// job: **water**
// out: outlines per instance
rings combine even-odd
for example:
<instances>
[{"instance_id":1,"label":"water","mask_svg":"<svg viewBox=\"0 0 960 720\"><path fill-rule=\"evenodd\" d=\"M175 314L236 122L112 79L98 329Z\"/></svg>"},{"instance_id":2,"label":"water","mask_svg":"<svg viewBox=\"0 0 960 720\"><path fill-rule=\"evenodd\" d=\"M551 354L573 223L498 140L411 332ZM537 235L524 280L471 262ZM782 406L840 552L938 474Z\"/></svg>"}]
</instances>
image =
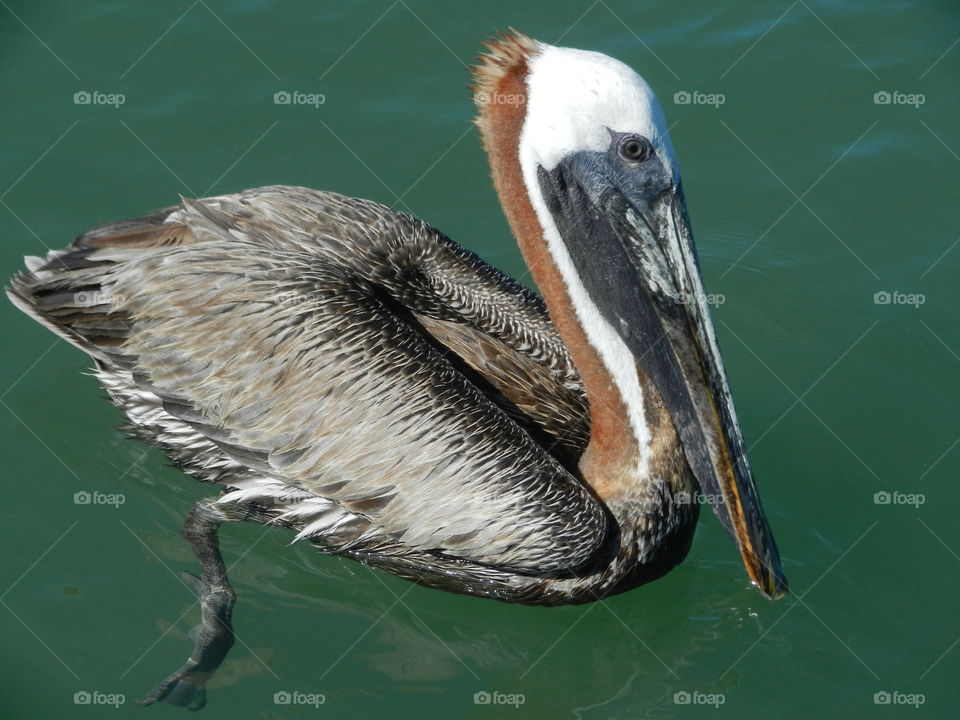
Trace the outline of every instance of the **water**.
<instances>
[{"instance_id":1,"label":"water","mask_svg":"<svg viewBox=\"0 0 960 720\"><path fill-rule=\"evenodd\" d=\"M795 594L775 604L749 589L735 551L712 516L704 518L688 561L661 581L594 606L538 610L443 594L288 544L288 533L251 526L225 528L222 544L239 597L235 620L240 641L213 686L205 717L408 716L451 717L778 717L954 716L960 633L960 531L955 521L960 341L956 323L960 136L957 130L960 17L951 3L853 2L750 3L725 10L712 3L557 2L549 9L499 0L473 5L409 0L405 3L211 2L202 3L8 3L1 11L2 275L10 276L24 255L59 246L94 223L142 213L177 199L277 182L333 189L408 208L517 278L526 274L494 196L474 129L465 68L486 34L513 25L543 40L612 53L642 72L666 105L709 290L725 297L714 316L751 457ZM3 488L0 624L6 649L0 662L4 718L176 715L174 708L138 709L132 702L184 659L198 612L174 573L196 568L177 531L187 508L207 490L112 430L121 418L100 396L82 355L4 304L0 318L8 341L2 376ZM520 710L473 704L478 690L525 696ZM125 695L119 710L73 703L80 691ZM275 91L324 94L319 107L273 104ZM281 691L324 694L320 708L274 703ZM123 105L73 104L79 91L124 94ZM76 505L79 490L123 495L123 505ZM678 92L722 96L712 104L673 102ZM892 707L875 706L875 693L893 693ZM890 104L874 104L875 92L892 92ZM876 504L877 492L897 493L889 504Z\"/></svg>"}]
</instances>

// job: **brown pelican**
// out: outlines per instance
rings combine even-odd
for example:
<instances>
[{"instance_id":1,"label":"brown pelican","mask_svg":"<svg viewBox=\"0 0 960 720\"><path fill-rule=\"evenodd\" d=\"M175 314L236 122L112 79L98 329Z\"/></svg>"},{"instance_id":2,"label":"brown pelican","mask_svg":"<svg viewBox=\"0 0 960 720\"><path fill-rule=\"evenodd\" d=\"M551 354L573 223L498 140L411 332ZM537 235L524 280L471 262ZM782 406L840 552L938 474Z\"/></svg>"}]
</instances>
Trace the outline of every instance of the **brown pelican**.
<instances>
[{"instance_id":1,"label":"brown pelican","mask_svg":"<svg viewBox=\"0 0 960 720\"><path fill-rule=\"evenodd\" d=\"M787 586L750 471L704 293L674 155L661 108L647 83L627 66L602 54L550 46L513 32L491 42L474 73L479 127L500 201L543 300L420 220L376 203L302 188L268 187L182 203L147 216L97 227L44 259L30 258L7 292L17 307L93 357L100 382L129 419L129 431L159 447L187 473L221 488L220 496L194 506L182 531L199 559L203 624L190 659L147 697L197 707L204 702L204 684L230 648L233 596L216 543L219 523L235 520L280 524L329 553L346 556L430 587L513 602L545 605L589 602L653 581L681 562L690 548L702 492L733 537L752 582L768 597L783 595Z\"/></svg>"}]
</instances>

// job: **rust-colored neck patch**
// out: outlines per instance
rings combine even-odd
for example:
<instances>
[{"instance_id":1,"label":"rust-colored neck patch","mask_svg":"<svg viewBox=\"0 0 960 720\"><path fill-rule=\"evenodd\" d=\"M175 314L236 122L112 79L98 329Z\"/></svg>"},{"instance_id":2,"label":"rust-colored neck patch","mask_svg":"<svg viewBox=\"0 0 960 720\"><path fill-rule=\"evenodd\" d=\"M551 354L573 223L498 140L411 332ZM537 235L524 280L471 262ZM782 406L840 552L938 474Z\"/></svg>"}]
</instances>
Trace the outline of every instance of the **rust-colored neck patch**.
<instances>
[{"instance_id":1,"label":"rust-colored neck patch","mask_svg":"<svg viewBox=\"0 0 960 720\"><path fill-rule=\"evenodd\" d=\"M518 32L512 32L486 44L488 51L474 69L474 96L478 111L476 122L489 157L494 185L511 228L527 264L546 302L550 316L569 349L587 392L591 417L591 441L579 465L583 476L603 501L616 500L635 483L640 450L631 429L626 405L609 372L581 326L563 278L550 252L523 178L519 148L526 113L528 65L542 47L537 42Z\"/></svg>"}]
</instances>

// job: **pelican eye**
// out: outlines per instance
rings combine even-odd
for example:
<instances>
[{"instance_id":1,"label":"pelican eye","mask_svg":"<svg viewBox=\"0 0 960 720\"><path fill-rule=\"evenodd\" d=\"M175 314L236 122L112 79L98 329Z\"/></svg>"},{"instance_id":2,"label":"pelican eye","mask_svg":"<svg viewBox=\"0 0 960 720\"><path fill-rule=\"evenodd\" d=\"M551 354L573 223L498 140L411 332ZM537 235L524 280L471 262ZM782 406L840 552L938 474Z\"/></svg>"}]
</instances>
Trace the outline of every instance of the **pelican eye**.
<instances>
[{"instance_id":1,"label":"pelican eye","mask_svg":"<svg viewBox=\"0 0 960 720\"><path fill-rule=\"evenodd\" d=\"M626 135L619 141L618 151L621 157L632 162L641 162L649 158L654 153L653 148L649 140L643 136L635 135Z\"/></svg>"}]
</instances>

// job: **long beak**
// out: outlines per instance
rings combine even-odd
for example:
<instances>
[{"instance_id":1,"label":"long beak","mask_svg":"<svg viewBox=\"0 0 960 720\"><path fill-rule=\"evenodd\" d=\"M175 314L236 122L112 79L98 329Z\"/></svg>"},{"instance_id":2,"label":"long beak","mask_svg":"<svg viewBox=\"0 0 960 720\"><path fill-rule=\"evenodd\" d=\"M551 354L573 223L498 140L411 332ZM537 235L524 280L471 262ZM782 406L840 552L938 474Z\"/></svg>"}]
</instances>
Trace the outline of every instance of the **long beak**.
<instances>
[{"instance_id":1,"label":"long beak","mask_svg":"<svg viewBox=\"0 0 960 720\"><path fill-rule=\"evenodd\" d=\"M565 161L549 172L541 169L540 184L564 242L593 302L637 358L638 369L647 375L659 391L675 423L689 464L710 505L737 545L751 581L769 598L778 598L789 592L778 551L764 514L750 468L714 332L681 188L666 180L639 185L612 180L605 158L584 156Z\"/></svg>"},{"instance_id":2,"label":"long beak","mask_svg":"<svg viewBox=\"0 0 960 720\"><path fill-rule=\"evenodd\" d=\"M668 402L675 417L684 417L679 429L688 461L717 516L736 542L751 581L769 598L778 598L788 593L788 584L781 567L779 553L762 507L750 467L718 346L709 308L710 300L704 289L682 191L679 187L662 195L649 205L647 222L642 222L639 234L655 235L650 228L659 228L659 237L647 237L656 243L679 292L674 298L655 298L664 331L675 356L667 361L681 369L686 392L673 392ZM691 404L695 417L687 418Z\"/></svg>"}]
</instances>

